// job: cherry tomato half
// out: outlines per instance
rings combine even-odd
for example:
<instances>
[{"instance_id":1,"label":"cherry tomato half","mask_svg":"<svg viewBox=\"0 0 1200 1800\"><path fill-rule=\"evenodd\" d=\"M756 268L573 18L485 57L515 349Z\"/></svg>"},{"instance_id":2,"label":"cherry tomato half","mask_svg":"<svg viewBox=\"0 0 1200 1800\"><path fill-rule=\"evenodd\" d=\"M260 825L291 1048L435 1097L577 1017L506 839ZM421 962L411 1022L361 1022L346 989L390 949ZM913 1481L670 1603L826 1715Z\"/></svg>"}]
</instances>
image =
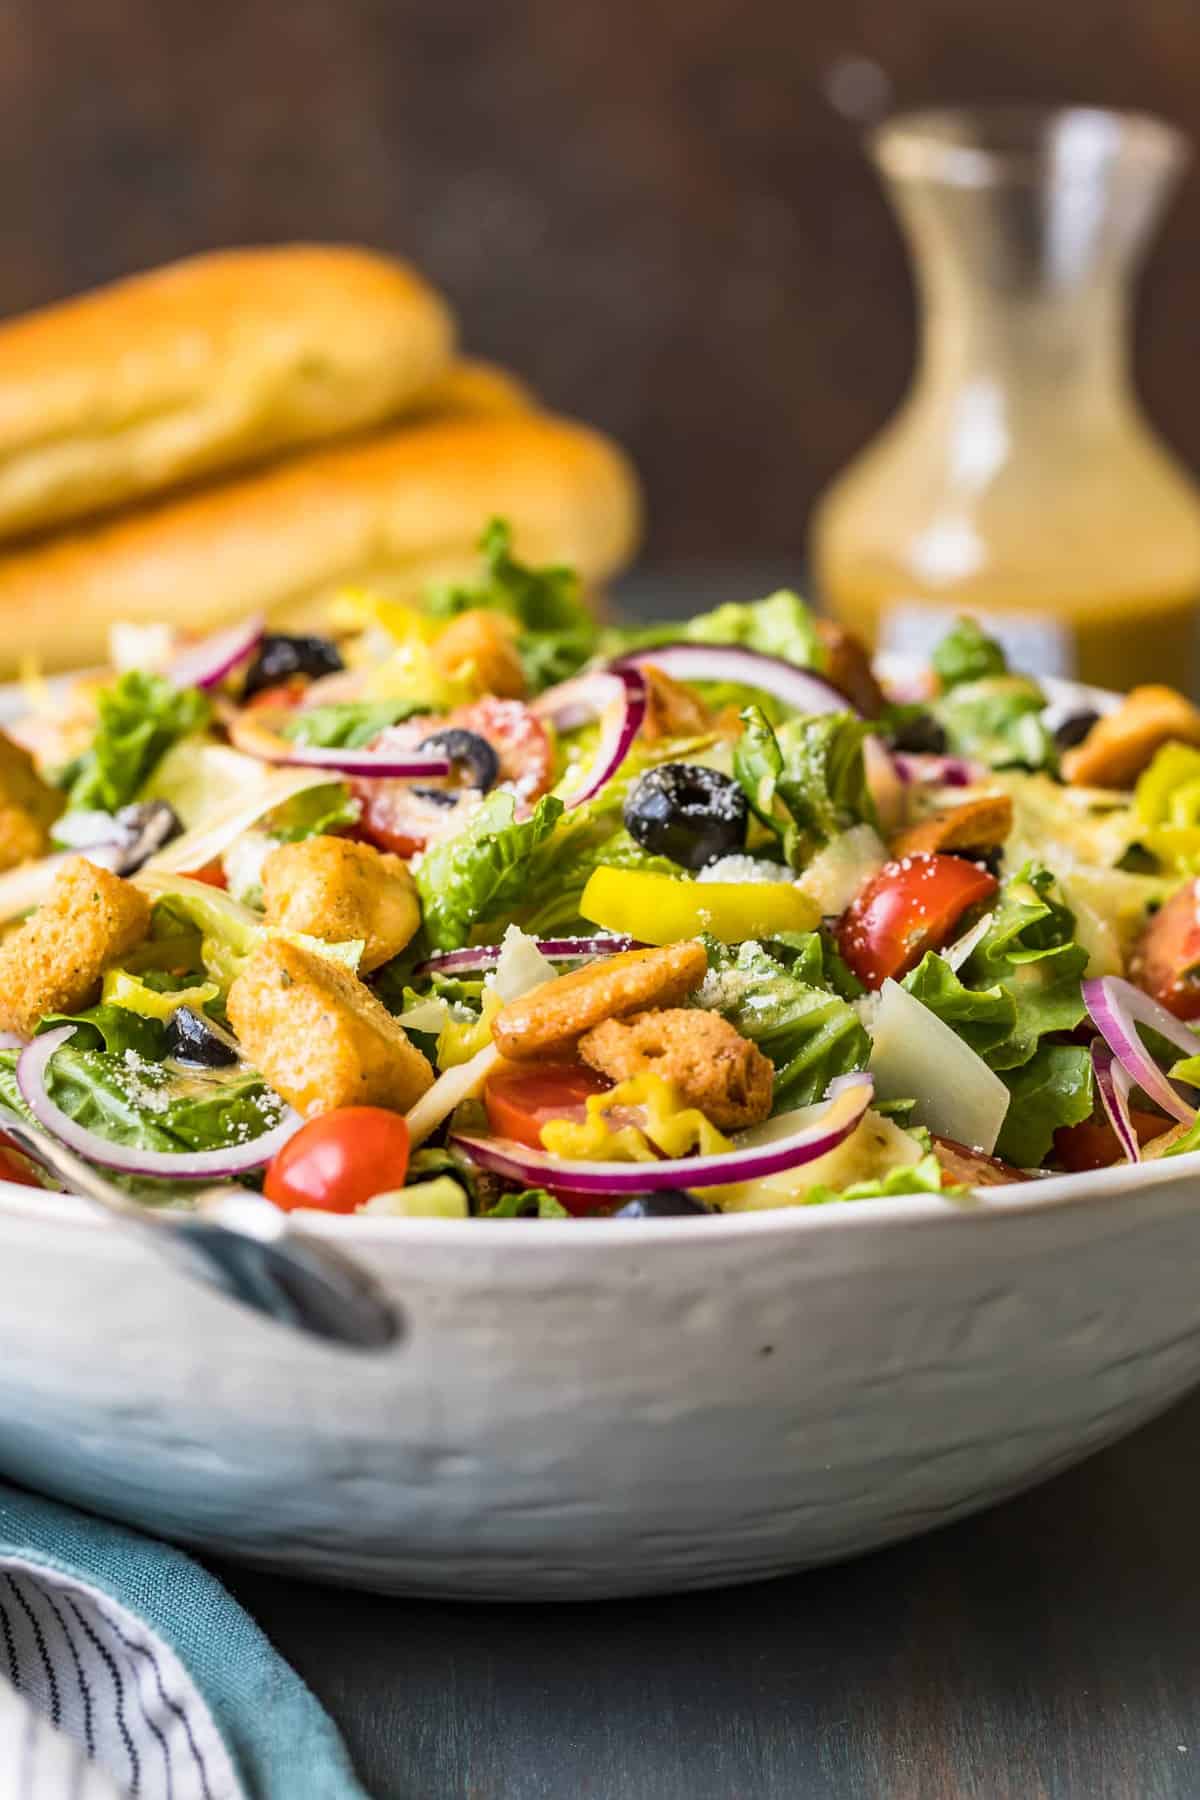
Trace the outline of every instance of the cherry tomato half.
<instances>
[{"instance_id":1,"label":"cherry tomato half","mask_svg":"<svg viewBox=\"0 0 1200 1800\"><path fill-rule=\"evenodd\" d=\"M1115 1165L1125 1160L1125 1153L1106 1116L1101 1112L1096 1117L1076 1125L1061 1127L1054 1134L1054 1160L1069 1172L1081 1172ZM1130 1116L1139 1144L1143 1145L1171 1129L1173 1121L1158 1114L1132 1108Z\"/></svg>"},{"instance_id":2,"label":"cherry tomato half","mask_svg":"<svg viewBox=\"0 0 1200 1800\"><path fill-rule=\"evenodd\" d=\"M1196 916L1200 899L1200 882L1192 881L1176 893L1148 922L1132 954L1130 969L1131 979L1175 1016L1187 1020L1200 1019L1200 919Z\"/></svg>"},{"instance_id":3,"label":"cherry tomato half","mask_svg":"<svg viewBox=\"0 0 1200 1800\"><path fill-rule=\"evenodd\" d=\"M363 1106L335 1109L308 1122L284 1146L269 1165L264 1186L265 1196L284 1210L309 1208L348 1214L376 1194L404 1186L411 1149L408 1128L404 1116L382 1108Z\"/></svg>"},{"instance_id":4,"label":"cherry tomato half","mask_svg":"<svg viewBox=\"0 0 1200 1800\"><path fill-rule=\"evenodd\" d=\"M534 1148L542 1149L541 1127L553 1119L567 1119L582 1123L586 1117L586 1101L589 1096L607 1091L613 1085L608 1079L580 1064L545 1065L530 1069L506 1068L492 1075L485 1084L483 1098L492 1132Z\"/></svg>"},{"instance_id":5,"label":"cherry tomato half","mask_svg":"<svg viewBox=\"0 0 1200 1800\"><path fill-rule=\"evenodd\" d=\"M888 863L866 884L840 919L837 929L838 948L844 960L867 989L878 989L886 978L898 978L911 970L928 950L936 950L949 941L965 911L990 897L999 889L996 878L972 862L953 855L919 853Z\"/></svg>"},{"instance_id":6,"label":"cherry tomato half","mask_svg":"<svg viewBox=\"0 0 1200 1800\"><path fill-rule=\"evenodd\" d=\"M548 733L528 707L520 701L488 697L440 716L407 720L387 731L386 742L398 748L414 748L435 731L457 728L469 731L489 742L499 757L499 783L509 784L526 804L545 794L553 783L553 753ZM360 834L380 848L408 857L460 826L451 810L415 792L408 782L375 780L352 783L352 790L362 805Z\"/></svg>"},{"instance_id":7,"label":"cherry tomato half","mask_svg":"<svg viewBox=\"0 0 1200 1800\"><path fill-rule=\"evenodd\" d=\"M43 1185L36 1172L34 1165L14 1143L5 1134L0 1134L0 1180L13 1184L39 1188Z\"/></svg>"}]
</instances>

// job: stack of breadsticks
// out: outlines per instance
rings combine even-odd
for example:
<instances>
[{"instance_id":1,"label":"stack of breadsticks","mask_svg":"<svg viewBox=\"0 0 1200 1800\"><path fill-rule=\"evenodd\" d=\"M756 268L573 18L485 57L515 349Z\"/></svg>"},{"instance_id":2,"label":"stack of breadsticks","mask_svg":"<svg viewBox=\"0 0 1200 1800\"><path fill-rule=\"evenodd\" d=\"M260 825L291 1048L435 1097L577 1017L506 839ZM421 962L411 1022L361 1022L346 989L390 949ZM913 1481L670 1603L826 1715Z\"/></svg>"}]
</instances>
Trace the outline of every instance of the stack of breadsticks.
<instances>
[{"instance_id":1,"label":"stack of breadsticks","mask_svg":"<svg viewBox=\"0 0 1200 1800\"><path fill-rule=\"evenodd\" d=\"M428 583L470 576L480 529L495 514L510 520L518 553L532 562L569 561L593 589L624 565L636 539L639 499L629 466L615 446L591 430L541 412L520 384L496 368L457 357L453 321L443 300L410 269L383 256L350 247L289 246L200 256L0 325L0 676L32 660L47 670L103 661L112 624L162 622L196 633L257 610L286 625L312 622L340 589L363 585L398 599L417 600Z\"/></svg>"}]
</instances>

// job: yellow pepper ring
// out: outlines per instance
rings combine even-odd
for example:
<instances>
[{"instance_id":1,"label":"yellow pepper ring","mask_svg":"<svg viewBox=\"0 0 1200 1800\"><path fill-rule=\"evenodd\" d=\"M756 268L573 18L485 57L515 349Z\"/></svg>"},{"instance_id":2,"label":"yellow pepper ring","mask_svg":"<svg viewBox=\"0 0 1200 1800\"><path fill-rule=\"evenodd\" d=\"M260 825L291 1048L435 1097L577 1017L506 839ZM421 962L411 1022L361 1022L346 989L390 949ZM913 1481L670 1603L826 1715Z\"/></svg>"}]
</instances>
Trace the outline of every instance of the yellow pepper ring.
<instances>
[{"instance_id":1,"label":"yellow pepper ring","mask_svg":"<svg viewBox=\"0 0 1200 1800\"><path fill-rule=\"evenodd\" d=\"M707 933L726 943L812 929L820 922L820 907L811 897L787 882L718 883L698 882L655 873L601 866L590 876L580 901L581 916L604 929L633 936L649 944L664 945Z\"/></svg>"}]
</instances>

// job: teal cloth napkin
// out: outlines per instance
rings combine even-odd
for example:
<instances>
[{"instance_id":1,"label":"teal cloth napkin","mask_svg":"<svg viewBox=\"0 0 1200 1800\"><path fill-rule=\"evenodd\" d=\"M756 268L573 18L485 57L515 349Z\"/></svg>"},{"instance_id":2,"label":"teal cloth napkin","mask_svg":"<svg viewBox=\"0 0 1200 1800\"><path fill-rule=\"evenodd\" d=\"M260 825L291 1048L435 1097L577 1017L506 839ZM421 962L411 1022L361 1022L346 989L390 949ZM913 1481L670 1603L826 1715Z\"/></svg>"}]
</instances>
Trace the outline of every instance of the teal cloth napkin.
<instances>
[{"instance_id":1,"label":"teal cloth napkin","mask_svg":"<svg viewBox=\"0 0 1200 1800\"><path fill-rule=\"evenodd\" d=\"M177 1549L22 1491L0 1485L0 1800L328 1800L367 1800L334 1728L314 1697L218 1581Z\"/></svg>"}]
</instances>

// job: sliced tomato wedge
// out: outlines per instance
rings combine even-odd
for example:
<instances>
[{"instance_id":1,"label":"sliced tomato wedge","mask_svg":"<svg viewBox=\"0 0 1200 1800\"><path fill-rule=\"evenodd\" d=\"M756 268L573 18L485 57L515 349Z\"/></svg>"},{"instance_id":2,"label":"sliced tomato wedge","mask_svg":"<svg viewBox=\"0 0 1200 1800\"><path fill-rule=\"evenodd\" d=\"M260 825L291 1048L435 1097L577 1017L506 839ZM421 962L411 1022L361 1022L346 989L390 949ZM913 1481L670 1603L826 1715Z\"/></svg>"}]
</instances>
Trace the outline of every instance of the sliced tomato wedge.
<instances>
[{"instance_id":1,"label":"sliced tomato wedge","mask_svg":"<svg viewBox=\"0 0 1200 1800\"><path fill-rule=\"evenodd\" d=\"M454 728L471 731L491 744L500 761L499 782L514 791L521 802L530 803L548 790L553 783L553 751L547 732L528 707L519 701L487 698L439 717L431 715L410 719L384 732L376 743L402 749L414 749L433 732ZM350 785L361 806L359 834L381 848L407 858L461 828L462 822L451 805L439 804L434 787L422 789L407 782L387 780L357 780Z\"/></svg>"},{"instance_id":2,"label":"sliced tomato wedge","mask_svg":"<svg viewBox=\"0 0 1200 1800\"><path fill-rule=\"evenodd\" d=\"M306 1208L349 1214L378 1193L404 1186L410 1154L410 1136L404 1116L375 1106L341 1107L309 1121L285 1144L268 1167L264 1184L265 1196L283 1210Z\"/></svg>"},{"instance_id":3,"label":"sliced tomato wedge","mask_svg":"<svg viewBox=\"0 0 1200 1800\"><path fill-rule=\"evenodd\" d=\"M1059 1128L1054 1135L1054 1160L1069 1172L1082 1172L1119 1164L1125 1160L1124 1152L1107 1117L1101 1113L1095 1117L1076 1125ZM1159 1114L1132 1108L1130 1116L1139 1144L1144 1145L1170 1130L1174 1122Z\"/></svg>"},{"instance_id":4,"label":"sliced tomato wedge","mask_svg":"<svg viewBox=\"0 0 1200 1800\"><path fill-rule=\"evenodd\" d=\"M1200 1017L1200 881L1191 881L1178 891L1149 921L1134 949L1130 964L1130 978L1174 1015L1189 1021Z\"/></svg>"},{"instance_id":5,"label":"sliced tomato wedge","mask_svg":"<svg viewBox=\"0 0 1200 1800\"><path fill-rule=\"evenodd\" d=\"M0 1132L0 1181L37 1188L41 1188L43 1184L39 1178L33 1163L10 1138Z\"/></svg>"},{"instance_id":6,"label":"sliced tomato wedge","mask_svg":"<svg viewBox=\"0 0 1200 1800\"><path fill-rule=\"evenodd\" d=\"M613 1084L606 1078L581 1064L546 1065L526 1070L514 1067L496 1071L485 1084L483 1098L492 1132L537 1149L542 1149L541 1128L551 1120L562 1119L583 1122L586 1117L586 1101L590 1096L608 1091Z\"/></svg>"},{"instance_id":7,"label":"sliced tomato wedge","mask_svg":"<svg viewBox=\"0 0 1200 1800\"><path fill-rule=\"evenodd\" d=\"M939 949L953 938L965 912L994 896L999 885L995 877L974 863L954 855L920 853L887 863L863 888L838 922L837 938L840 954L860 981L869 989L878 989L886 978L899 978L917 965L926 951Z\"/></svg>"}]
</instances>

